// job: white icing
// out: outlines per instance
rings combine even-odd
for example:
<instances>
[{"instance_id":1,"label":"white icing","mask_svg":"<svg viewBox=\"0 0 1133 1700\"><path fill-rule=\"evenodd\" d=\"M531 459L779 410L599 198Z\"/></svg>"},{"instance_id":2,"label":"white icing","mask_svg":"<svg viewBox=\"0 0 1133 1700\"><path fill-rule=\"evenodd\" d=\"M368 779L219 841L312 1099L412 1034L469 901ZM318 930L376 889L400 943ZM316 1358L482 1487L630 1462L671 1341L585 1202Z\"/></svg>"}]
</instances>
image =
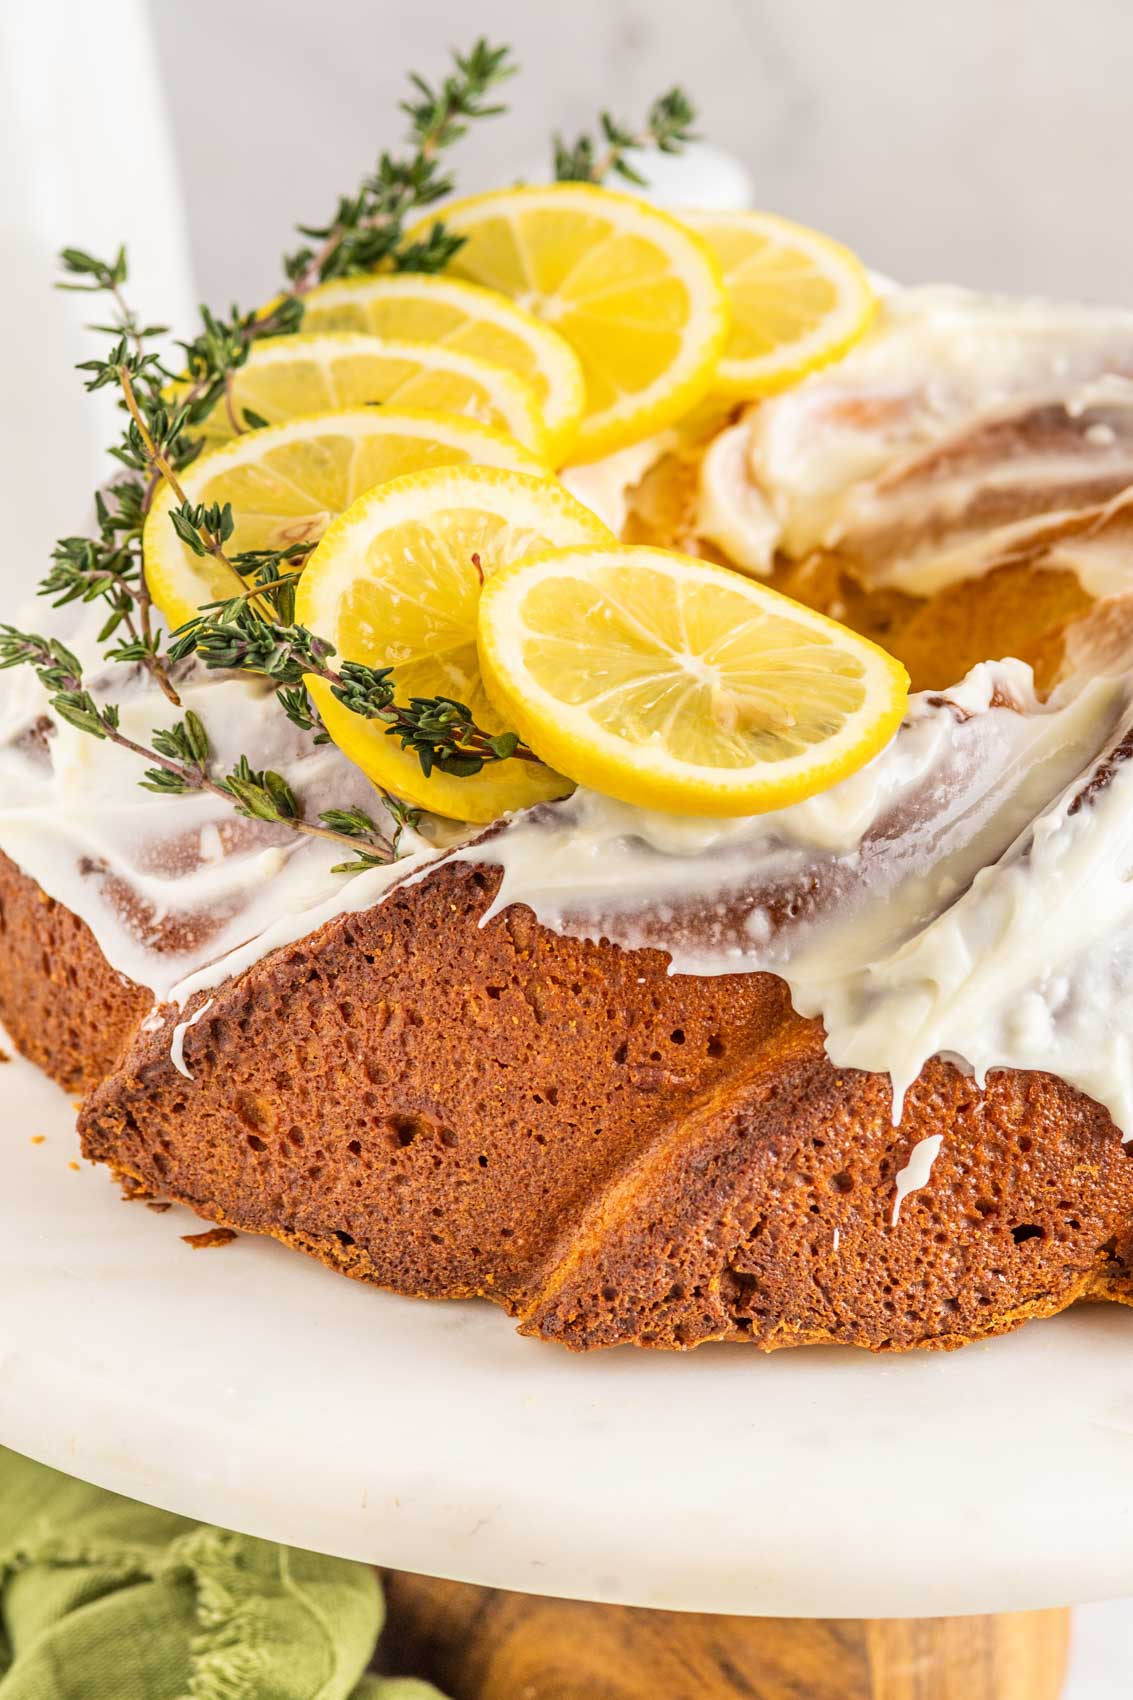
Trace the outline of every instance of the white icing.
<instances>
[{"instance_id":1,"label":"white icing","mask_svg":"<svg viewBox=\"0 0 1133 1700\"><path fill-rule=\"evenodd\" d=\"M892 1225L897 1226L902 1205L908 1196L924 1187L929 1181L932 1169L943 1143L943 1135L937 1134L923 1138L915 1144L910 1152L907 1164L895 1176L896 1195L892 1215Z\"/></svg>"},{"instance_id":2,"label":"white icing","mask_svg":"<svg viewBox=\"0 0 1133 1700\"><path fill-rule=\"evenodd\" d=\"M754 481L750 473L751 422L746 419L718 434L704 455L699 469L697 534L719 547L732 563L762 578L770 573L781 527L768 495Z\"/></svg>"},{"instance_id":3,"label":"white icing","mask_svg":"<svg viewBox=\"0 0 1133 1700\"><path fill-rule=\"evenodd\" d=\"M559 480L581 503L592 511L617 535L621 535L627 519L629 495L645 474L677 440L676 431L664 431L615 452L597 461L569 466L560 471Z\"/></svg>"},{"instance_id":4,"label":"white icing","mask_svg":"<svg viewBox=\"0 0 1133 1700\"><path fill-rule=\"evenodd\" d=\"M193 1076L184 1060L184 1041L187 1031L198 1023L213 1005L214 999L208 998L188 1019L176 1024L173 1028L170 1045L170 1056L174 1066L185 1078L192 1080Z\"/></svg>"},{"instance_id":5,"label":"white icing","mask_svg":"<svg viewBox=\"0 0 1133 1700\"><path fill-rule=\"evenodd\" d=\"M643 810L580 787L568 801L512 818L500 834L455 852L455 859L499 864L504 873L495 909L514 901L528 903L556 930L576 930L589 915L598 934L610 915L652 914L685 899L706 904L756 881L803 885L820 861L852 863L856 878L863 873L862 846L871 829L899 811L922 813L904 826L896 860L887 841L873 876L905 875L912 863L934 881L944 877L943 855L959 855L970 878L988 856L1006 847L1041 805L1073 778L1103 744L1126 693L1123 684L1097 680L1065 704L1045 709L1032 694L1029 669L1017 662L980 665L945 697L926 692L914 698L898 735L873 761L826 792L778 811L745 818L688 817ZM716 944L672 942L674 972L732 972L741 940L729 934L724 961ZM994 705L997 699L1018 704L1023 712ZM758 940L751 947L752 960L763 951Z\"/></svg>"},{"instance_id":6,"label":"white icing","mask_svg":"<svg viewBox=\"0 0 1133 1700\"><path fill-rule=\"evenodd\" d=\"M960 289L934 287L901 291L884 299L874 330L847 357L758 411L753 460L765 482L774 490L785 515L785 540L792 553L801 553L823 540L834 526L844 492L905 454L933 443L963 420L995 410L1019 395L1065 391L1108 371L1133 373L1133 312L976 295Z\"/></svg>"},{"instance_id":7,"label":"white icing","mask_svg":"<svg viewBox=\"0 0 1133 1700\"><path fill-rule=\"evenodd\" d=\"M1133 772L1126 761L1087 806L1073 808L1080 786L1072 786L1001 859L983 869L957 901L885 957L829 984L819 993L830 1032L829 1053L838 1065L874 1067L882 1049L893 1081L895 1112L929 1056L944 1054L960 1058L981 1084L995 1067L1042 1070L1059 1075L1107 1107L1118 1126L1133 1136Z\"/></svg>"},{"instance_id":8,"label":"white icing","mask_svg":"<svg viewBox=\"0 0 1133 1700\"><path fill-rule=\"evenodd\" d=\"M1103 520L1115 503L1124 505L1133 476L1133 382L1110 375L1054 398L1032 397L996 414L984 414L924 454L897 464L881 477L848 491L837 526L827 540L868 566L869 582L927 597L962 579L978 576L1002 560L1036 554L1035 546L1085 508ZM1053 559L1044 547L1044 564L1070 566L1091 596L1101 596L1133 587L1128 547L1114 546L1101 523L1101 538L1071 530ZM989 525L986 515L990 503L1020 517ZM1042 420L1047 441L1028 442L1028 429Z\"/></svg>"}]
</instances>

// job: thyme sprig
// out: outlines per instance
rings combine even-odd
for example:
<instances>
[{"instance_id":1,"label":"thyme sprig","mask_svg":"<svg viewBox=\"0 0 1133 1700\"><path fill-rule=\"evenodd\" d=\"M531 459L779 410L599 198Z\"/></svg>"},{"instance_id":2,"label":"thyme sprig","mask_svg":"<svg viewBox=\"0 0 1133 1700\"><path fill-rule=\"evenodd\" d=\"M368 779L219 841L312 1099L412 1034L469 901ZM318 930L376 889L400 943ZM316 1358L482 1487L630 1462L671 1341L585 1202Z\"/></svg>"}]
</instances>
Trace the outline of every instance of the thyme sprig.
<instances>
[{"instance_id":1,"label":"thyme sprig","mask_svg":"<svg viewBox=\"0 0 1133 1700\"><path fill-rule=\"evenodd\" d=\"M629 156L644 149L655 148L664 153L675 154L697 139L693 129L697 116L693 103L680 87L675 86L652 102L642 127L635 128L616 119L607 110L599 113L599 137L582 134L570 145L558 134L553 139L554 178L600 184L612 175L638 186L645 186L648 180L631 161Z\"/></svg>"},{"instance_id":2,"label":"thyme sprig","mask_svg":"<svg viewBox=\"0 0 1133 1700\"><path fill-rule=\"evenodd\" d=\"M124 635L109 659L143 664L172 704L179 701L161 654L142 566L141 530L163 477L179 495L180 510L172 518L184 542L192 532L221 560L226 536L190 521L176 477L200 452L199 426L222 400L235 431L264 423L249 412L237 418L232 381L257 340L298 331L303 315L303 295L321 281L391 262L399 269L438 270L460 245L438 222L424 242L403 242L408 216L451 193L452 178L440 169L439 156L466 135L470 122L504 110L488 96L515 68L509 50L479 39L467 54L453 54L453 71L435 87L413 74L414 97L401 104L410 121L408 151L398 157L385 152L354 196L342 198L329 225L303 233L321 238L318 250L301 249L283 262L290 288L265 311L242 311L234 305L226 319L202 306L198 333L179 344L184 367L176 375L150 346L166 327L143 323L127 300L128 262L123 246L108 260L76 247L63 249L60 288L109 296L115 312L114 323L95 327L116 337L107 358L82 363L88 391L117 384L131 418L123 439L110 450L131 476L118 480L110 497L96 497L97 534L60 540L42 590L59 604L104 599L111 610L102 634L105 642L121 626Z\"/></svg>"},{"instance_id":3,"label":"thyme sprig","mask_svg":"<svg viewBox=\"0 0 1133 1700\"><path fill-rule=\"evenodd\" d=\"M293 293L301 295L320 282L389 265L396 270L435 272L444 269L464 241L437 221L423 240L405 242L405 225L410 214L451 195L454 185L451 175L442 169L438 157L464 137L471 121L496 116L506 109L489 97L517 68L507 47L493 46L481 37L467 54L453 53L453 70L436 88L414 72L410 77L416 96L400 104L409 121L408 152L397 157L383 151L372 174L366 176L353 195L340 197L334 215L325 225L298 227L318 246L305 245L284 260Z\"/></svg>"},{"instance_id":4,"label":"thyme sprig","mask_svg":"<svg viewBox=\"0 0 1133 1700\"><path fill-rule=\"evenodd\" d=\"M153 730L149 747L122 732L118 705L99 702L86 684L80 659L62 643L0 623L0 670L30 664L49 696L50 707L59 718L87 735L110 742L151 763L140 782L146 790L168 795L202 791L223 800L242 816L288 827L298 833L343 844L357 854L351 870L394 860L404 827L416 824L415 812L399 804L393 809L396 833L388 837L364 811L331 809L321 813L316 821L307 818L287 781L275 771L254 769L243 754L228 774L217 778L210 768L210 741L202 720L192 709L170 727ZM345 871L348 865L342 864L334 871Z\"/></svg>"},{"instance_id":5,"label":"thyme sprig","mask_svg":"<svg viewBox=\"0 0 1133 1700\"><path fill-rule=\"evenodd\" d=\"M226 319L202 306L197 335L178 344L184 356L184 371L178 375L178 409L183 427L196 426L223 400L235 432L264 423L252 413L238 418L232 396L232 379L259 339L297 332L303 317L303 297L320 282L389 265L398 270L435 271L443 269L464 241L436 222L424 240L404 241L408 218L453 192L453 178L441 168L440 156L463 138L472 121L501 114L506 108L488 96L517 69L506 46L493 46L481 37L466 54L453 53L453 71L435 88L414 72L410 78L416 97L400 104L410 121L406 152L396 156L383 151L373 173L367 176L353 195L340 197L334 216L325 226L299 227L302 235L318 239L318 248L305 245L283 260L288 287L266 310L243 311L233 304ZM164 328L141 325L126 302L127 258L121 247L110 262L76 248L67 248L60 257L67 277L58 287L110 294L119 312L115 325L98 327L127 338L140 357L145 342ZM168 385L174 374L164 370L161 377Z\"/></svg>"},{"instance_id":6,"label":"thyme sprig","mask_svg":"<svg viewBox=\"0 0 1133 1700\"><path fill-rule=\"evenodd\" d=\"M113 260L107 262L74 247L65 248L60 255L60 262L68 278L56 283L56 287L62 290L83 293L109 293L118 312L112 325L93 324L89 328L117 336L125 335L140 354L146 340L167 334L169 327L162 325L143 325L126 302L123 290L129 273L125 245L119 245Z\"/></svg>"},{"instance_id":7,"label":"thyme sprig","mask_svg":"<svg viewBox=\"0 0 1133 1700\"><path fill-rule=\"evenodd\" d=\"M374 668L345 660L337 670L329 665L336 647L294 621L295 589L301 571L281 571L281 566L303 561L316 544L307 541L279 550L248 551L221 558L252 580L244 591L231 598L210 604L173 634L169 649L171 663L195 656L208 668L241 671L272 679L277 684L277 699L290 721L325 742L327 734L304 686L308 674L326 682L337 700L360 717L379 720L417 759L426 778L435 769L455 777L475 777L487 764L514 758L537 763L539 758L512 732L492 733L478 726L468 705L452 697L412 697L407 704L396 703L392 667ZM207 553L206 537L228 537L233 525L228 507L193 508L187 503L171 515L196 552Z\"/></svg>"},{"instance_id":8,"label":"thyme sprig","mask_svg":"<svg viewBox=\"0 0 1133 1700\"><path fill-rule=\"evenodd\" d=\"M329 685L332 696L354 714L383 723L387 733L415 755L426 778L435 770L457 777L473 777L490 763L514 758L534 762L539 760L514 732L490 733L477 724L468 705L450 697L411 698L406 705L395 701L391 667L374 668L344 659L334 668L335 646L300 625L265 618L240 597L213 606L175 632L169 649L172 660L196 655L206 668L246 672L267 678L283 688L276 693L291 721L308 730L317 725L308 699L293 692L308 676L317 678Z\"/></svg>"},{"instance_id":9,"label":"thyme sprig","mask_svg":"<svg viewBox=\"0 0 1133 1700\"><path fill-rule=\"evenodd\" d=\"M160 654L160 642L153 627L151 607L142 571L140 541L143 518L141 511L142 489L138 483L124 479L105 492L95 492L96 537L69 536L58 540L53 551L51 567L40 584L40 593L50 597L56 607L75 601L89 603L102 598L110 608L98 638L104 644L121 628L120 639L108 653L108 660L145 665L168 699L176 705L179 701Z\"/></svg>"},{"instance_id":10,"label":"thyme sprig","mask_svg":"<svg viewBox=\"0 0 1133 1700\"><path fill-rule=\"evenodd\" d=\"M250 581L246 589L179 632L162 657L158 637L132 637L111 659L145 658L168 684L168 667L196 652L207 667L260 673L277 681L279 702L292 722L325 742L326 733L302 687L307 672L326 679L337 699L362 716L381 720L390 734L415 755L426 777L435 769L455 776L474 777L491 761L537 758L512 733L492 734L477 726L467 705L446 697L395 704L390 668L374 670L346 662L338 673L328 665L335 648L294 623L295 572L313 545L300 543L280 549L227 553L236 525L230 503L192 503L177 475L193 453L185 439L195 404L191 399L170 408L165 387L171 374L143 342L133 349L123 333L106 358L83 362L88 391L118 383L130 422L113 453L134 477L128 498L139 514L138 542L146 500L163 480L177 498L168 515L180 540L198 556L209 556ZM248 805L248 785L255 782L260 810L271 808L274 821L296 820L280 803L280 793L245 761L246 772L234 792ZM128 604L147 594L139 557L138 571L113 611L116 618L132 618ZM91 714L72 703L72 723L94 731ZM83 587L92 594L105 593L106 586L89 578ZM64 600L80 592L73 581L62 588ZM383 794L385 804L395 812L404 806Z\"/></svg>"},{"instance_id":11,"label":"thyme sprig","mask_svg":"<svg viewBox=\"0 0 1133 1700\"><path fill-rule=\"evenodd\" d=\"M413 74L411 96L400 106L409 121L404 149L381 154L374 169L323 225L299 228L307 241L282 262L287 287L266 309L215 314L202 306L198 327L168 362L154 346L166 327L144 323L127 299L128 265L124 248L106 260L76 247L63 250L61 287L108 298L111 322L93 327L114 338L106 357L82 363L87 390L116 387L124 414L123 432L110 451L120 469L109 488L96 494L94 534L60 538L40 590L57 605L102 600L108 609L99 637L108 661L142 667L177 708L176 669L191 654L204 665L267 677L287 718L321 743L328 735L305 685L309 677L321 679L345 707L380 724L416 757L423 771L472 777L491 761L538 759L513 733L490 733L477 724L467 704L444 696L395 703L391 669L333 660L334 647L295 623L295 585L313 543L274 550L233 551L234 518L229 505L192 503L181 478L202 448L201 426L219 405L236 433L266 422L235 402L234 379L259 340L299 330L307 293L326 280L382 268L432 272L445 268L463 243L438 217L424 237L407 240L409 221L450 194L455 186L443 159L473 123L503 111L495 92L516 69L509 50L479 39L436 86ZM363 809L331 808L310 820L284 778L242 755L227 774L215 773L207 728L192 710L139 744L121 730L119 709L87 688L77 656L56 640L0 625L0 669L25 664L35 669L59 718L89 735L111 741L147 762L141 785L163 793L202 791L225 799L239 814L349 845L355 858L335 870L350 871L392 859L419 811L382 793L395 830L383 832ZM231 568L245 587L165 640L154 619L143 569L141 535L161 485L173 492L169 517L182 544ZM555 138L555 176L599 182L612 175L637 184L644 181L627 156L646 145L675 153L690 140L695 113L681 90L675 88L652 104L643 127L636 130L602 113L599 140L582 135L572 147Z\"/></svg>"}]
</instances>

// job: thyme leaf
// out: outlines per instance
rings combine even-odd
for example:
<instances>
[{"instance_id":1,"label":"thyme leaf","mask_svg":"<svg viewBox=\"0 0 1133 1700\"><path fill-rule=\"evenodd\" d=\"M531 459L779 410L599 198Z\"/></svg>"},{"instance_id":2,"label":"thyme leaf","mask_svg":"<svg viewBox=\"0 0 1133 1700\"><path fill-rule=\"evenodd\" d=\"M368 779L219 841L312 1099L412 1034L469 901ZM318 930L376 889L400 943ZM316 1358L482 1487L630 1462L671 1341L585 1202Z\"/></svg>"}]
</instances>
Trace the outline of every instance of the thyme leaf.
<instances>
[{"instance_id":1,"label":"thyme leaf","mask_svg":"<svg viewBox=\"0 0 1133 1700\"><path fill-rule=\"evenodd\" d=\"M643 125L637 128L616 119L607 110L599 113L599 137L582 134L570 145L558 134L553 139L554 177L560 181L579 181L600 184L612 175L637 186L646 186L647 179L630 160L630 155L651 147L667 154L677 154L697 138L693 128L697 115L694 105L682 88L675 86L652 102Z\"/></svg>"}]
</instances>

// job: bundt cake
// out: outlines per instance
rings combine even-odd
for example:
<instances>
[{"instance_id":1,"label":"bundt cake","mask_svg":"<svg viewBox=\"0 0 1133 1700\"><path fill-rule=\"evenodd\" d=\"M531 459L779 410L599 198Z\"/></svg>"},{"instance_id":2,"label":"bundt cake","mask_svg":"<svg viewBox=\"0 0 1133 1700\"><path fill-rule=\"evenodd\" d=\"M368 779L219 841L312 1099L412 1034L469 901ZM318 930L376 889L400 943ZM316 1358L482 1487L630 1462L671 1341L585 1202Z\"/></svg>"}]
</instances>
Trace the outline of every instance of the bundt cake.
<instances>
[{"instance_id":1,"label":"bundt cake","mask_svg":"<svg viewBox=\"0 0 1133 1700\"><path fill-rule=\"evenodd\" d=\"M736 565L880 642L907 665L918 693L882 754L828 791L767 814L728 820L665 816L583 789L463 834L424 820L406 830L401 860L342 878L324 845L233 814L211 795L147 797L130 754L60 721L29 675L8 693L0 766L0 1013L15 1045L81 1100L83 1154L220 1224L275 1237L350 1275L408 1295L494 1299L531 1335L568 1346L843 1343L882 1349L960 1346L1089 1297L1133 1301L1133 954L1133 765L1133 538L1133 315L909 289L886 295L873 330L842 359L774 398L666 430L644 453L570 474L576 495L616 499L623 535ZM374 788L346 758L279 718L262 759L302 793L381 811ZM182 701L239 739L261 686L187 661L177 679ZM162 707L140 670L122 716L151 727Z\"/></svg>"}]
</instances>

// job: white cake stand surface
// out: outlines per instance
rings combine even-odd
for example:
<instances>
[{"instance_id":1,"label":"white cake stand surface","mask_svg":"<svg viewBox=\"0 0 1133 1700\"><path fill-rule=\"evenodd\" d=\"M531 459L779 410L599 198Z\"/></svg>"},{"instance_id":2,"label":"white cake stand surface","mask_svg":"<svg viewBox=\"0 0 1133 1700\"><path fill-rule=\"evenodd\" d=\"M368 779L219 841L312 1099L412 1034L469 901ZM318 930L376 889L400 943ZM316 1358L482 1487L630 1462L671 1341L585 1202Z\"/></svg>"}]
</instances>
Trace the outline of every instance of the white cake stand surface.
<instances>
[{"instance_id":1,"label":"white cake stand surface","mask_svg":"<svg viewBox=\"0 0 1133 1700\"><path fill-rule=\"evenodd\" d=\"M494 1306L406 1301L349 1281L274 1243L245 1235L227 1247L195 1252L180 1238L205 1226L182 1208L159 1214L123 1200L104 1169L69 1167L78 1155L70 1101L19 1059L0 1068L4 1132L0 1221L4 1290L0 1321L0 1443L127 1495L260 1536L408 1570L534 1593L692 1610L785 1616L893 1616L1012 1610L1127 1594L1133 1587L1133 1313L1095 1305L980 1348L886 1359L852 1351L808 1350L765 1357L746 1347L708 1347L686 1357L623 1350L580 1357L520 1337Z\"/></svg>"}]
</instances>

